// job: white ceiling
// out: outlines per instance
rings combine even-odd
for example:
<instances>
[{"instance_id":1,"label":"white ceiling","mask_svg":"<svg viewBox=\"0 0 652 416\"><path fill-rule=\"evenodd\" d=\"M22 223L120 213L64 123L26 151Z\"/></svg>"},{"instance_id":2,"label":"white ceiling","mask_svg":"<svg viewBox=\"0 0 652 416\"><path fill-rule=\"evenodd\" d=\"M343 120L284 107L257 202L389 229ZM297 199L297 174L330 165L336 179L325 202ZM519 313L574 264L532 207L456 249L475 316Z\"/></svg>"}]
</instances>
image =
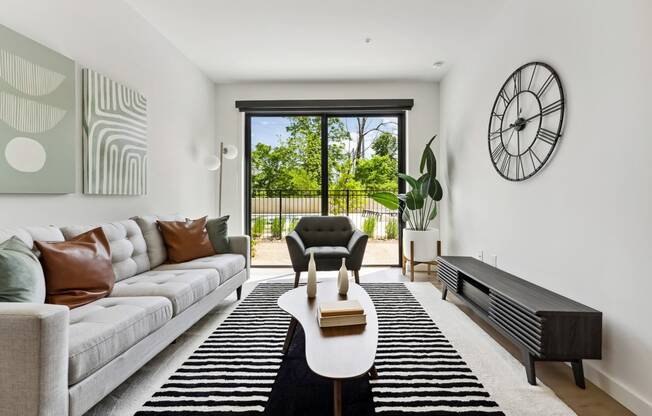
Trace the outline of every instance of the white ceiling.
<instances>
[{"instance_id":1,"label":"white ceiling","mask_svg":"<svg viewBox=\"0 0 652 416\"><path fill-rule=\"evenodd\" d=\"M216 82L267 81L400 80L439 80L462 54L471 52L476 40L487 33L501 8L502 0L202 0L127 0L136 10L211 78ZM433 70L433 62L442 60L447 62L441 70ZM365 38L371 38L371 43L365 43Z\"/></svg>"}]
</instances>

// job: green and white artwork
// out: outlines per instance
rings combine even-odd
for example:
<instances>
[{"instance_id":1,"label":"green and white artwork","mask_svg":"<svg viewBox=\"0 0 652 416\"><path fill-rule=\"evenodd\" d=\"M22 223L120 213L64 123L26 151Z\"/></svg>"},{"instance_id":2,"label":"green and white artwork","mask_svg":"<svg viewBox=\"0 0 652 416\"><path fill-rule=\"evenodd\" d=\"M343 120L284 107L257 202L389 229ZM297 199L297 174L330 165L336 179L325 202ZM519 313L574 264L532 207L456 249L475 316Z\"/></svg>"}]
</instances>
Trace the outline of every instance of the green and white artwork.
<instances>
[{"instance_id":1,"label":"green and white artwork","mask_svg":"<svg viewBox=\"0 0 652 416\"><path fill-rule=\"evenodd\" d=\"M84 152L84 192L88 194L109 195L143 195L147 193L147 102L143 95L93 70L83 68L83 130Z\"/></svg>"},{"instance_id":2,"label":"green and white artwork","mask_svg":"<svg viewBox=\"0 0 652 416\"><path fill-rule=\"evenodd\" d=\"M0 193L71 193L75 191L75 143L76 137L75 66L74 61L5 27L0 24Z\"/></svg>"}]
</instances>

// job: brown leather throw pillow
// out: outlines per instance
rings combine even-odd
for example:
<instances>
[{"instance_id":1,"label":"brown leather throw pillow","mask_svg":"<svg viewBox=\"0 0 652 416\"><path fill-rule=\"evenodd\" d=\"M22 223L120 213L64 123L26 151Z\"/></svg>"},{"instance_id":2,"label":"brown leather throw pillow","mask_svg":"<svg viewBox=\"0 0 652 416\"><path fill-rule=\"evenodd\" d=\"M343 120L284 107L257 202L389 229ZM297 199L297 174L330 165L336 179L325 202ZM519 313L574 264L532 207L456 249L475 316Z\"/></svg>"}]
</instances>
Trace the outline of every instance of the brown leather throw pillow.
<instances>
[{"instance_id":1,"label":"brown leather throw pillow","mask_svg":"<svg viewBox=\"0 0 652 416\"><path fill-rule=\"evenodd\" d=\"M208 236L205 226L207 221L207 216L196 220L178 221L158 221L159 228L162 234L167 250L168 258L168 262L173 263L179 263L189 261L198 258L210 256L216 254Z\"/></svg>"},{"instance_id":2,"label":"brown leather throw pillow","mask_svg":"<svg viewBox=\"0 0 652 416\"><path fill-rule=\"evenodd\" d=\"M44 272L46 284L46 303L66 305L72 309L89 303L109 295L115 283L115 277L111 261L110 246L105 234L101 228L96 228L64 242L34 242L41 254L41 261Z\"/></svg>"}]
</instances>

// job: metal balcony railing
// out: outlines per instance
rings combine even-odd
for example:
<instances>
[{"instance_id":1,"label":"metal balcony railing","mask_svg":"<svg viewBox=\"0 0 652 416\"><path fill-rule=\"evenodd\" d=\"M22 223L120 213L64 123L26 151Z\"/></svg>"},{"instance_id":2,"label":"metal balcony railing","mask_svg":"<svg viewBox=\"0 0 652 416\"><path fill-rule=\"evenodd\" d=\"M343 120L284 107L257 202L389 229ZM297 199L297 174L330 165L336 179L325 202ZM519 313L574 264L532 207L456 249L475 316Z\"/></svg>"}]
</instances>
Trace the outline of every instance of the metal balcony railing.
<instances>
[{"instance_id":1,"label":"metal balcony railing","mask_svg":"<svg viewBox=\"0 0 652 416\"><path fill-rule=\"evenodd\" d=\"M321 215L322 199L322 192L318 190L290 190L268 189L253 189L252 193L251 206L251 234L254 239L281 239L293 230L301 217ZM370 196L379 190L328 190L328 215L344 215L349 217L357 228L367 233L371 238L393 240L398 238L398 210L390 210L373 200Z\"/></svg>"}]
</instances>

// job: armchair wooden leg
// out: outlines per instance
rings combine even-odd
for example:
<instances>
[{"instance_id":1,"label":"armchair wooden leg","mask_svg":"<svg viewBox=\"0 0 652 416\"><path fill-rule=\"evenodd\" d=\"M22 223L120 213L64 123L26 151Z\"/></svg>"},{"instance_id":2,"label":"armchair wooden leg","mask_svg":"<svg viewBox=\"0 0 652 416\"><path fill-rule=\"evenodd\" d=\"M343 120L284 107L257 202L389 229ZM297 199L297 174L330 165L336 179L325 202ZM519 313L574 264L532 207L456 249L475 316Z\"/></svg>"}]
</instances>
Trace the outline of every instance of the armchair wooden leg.
<instances>
[{"instance_id":1,"label":"armchair wooden leg","mask_svg":"<svg viewBox=\"0 0 652 416\"><path fill-rule=\"evenodd\" d=\"M295 276L294 285L295 288L298 287L299 282L300 280L301 272L295 272Z\"/></svg>"},{"instance_id":2,"label":"armchair wooden leg","mask_svg":"<svg viewBox=\"0 0 652 416\"><path fill-rule=\"evenodd\" d=\"M354 270L355 282L357 284L361 283L360 282L359 274L359 270Z\"/></svg>"},{"instance_id":3,"label":"armchair wooden leg","mask_svg":"<svg viewBox=\"0 0 652 416\"><path fill-rule=\"evenodd\" d=\"M401 254L402 260L402 275L405 276L406 274L406 260L407 260L404 254L403 253Z\"/></svg>"}]
</instances>

